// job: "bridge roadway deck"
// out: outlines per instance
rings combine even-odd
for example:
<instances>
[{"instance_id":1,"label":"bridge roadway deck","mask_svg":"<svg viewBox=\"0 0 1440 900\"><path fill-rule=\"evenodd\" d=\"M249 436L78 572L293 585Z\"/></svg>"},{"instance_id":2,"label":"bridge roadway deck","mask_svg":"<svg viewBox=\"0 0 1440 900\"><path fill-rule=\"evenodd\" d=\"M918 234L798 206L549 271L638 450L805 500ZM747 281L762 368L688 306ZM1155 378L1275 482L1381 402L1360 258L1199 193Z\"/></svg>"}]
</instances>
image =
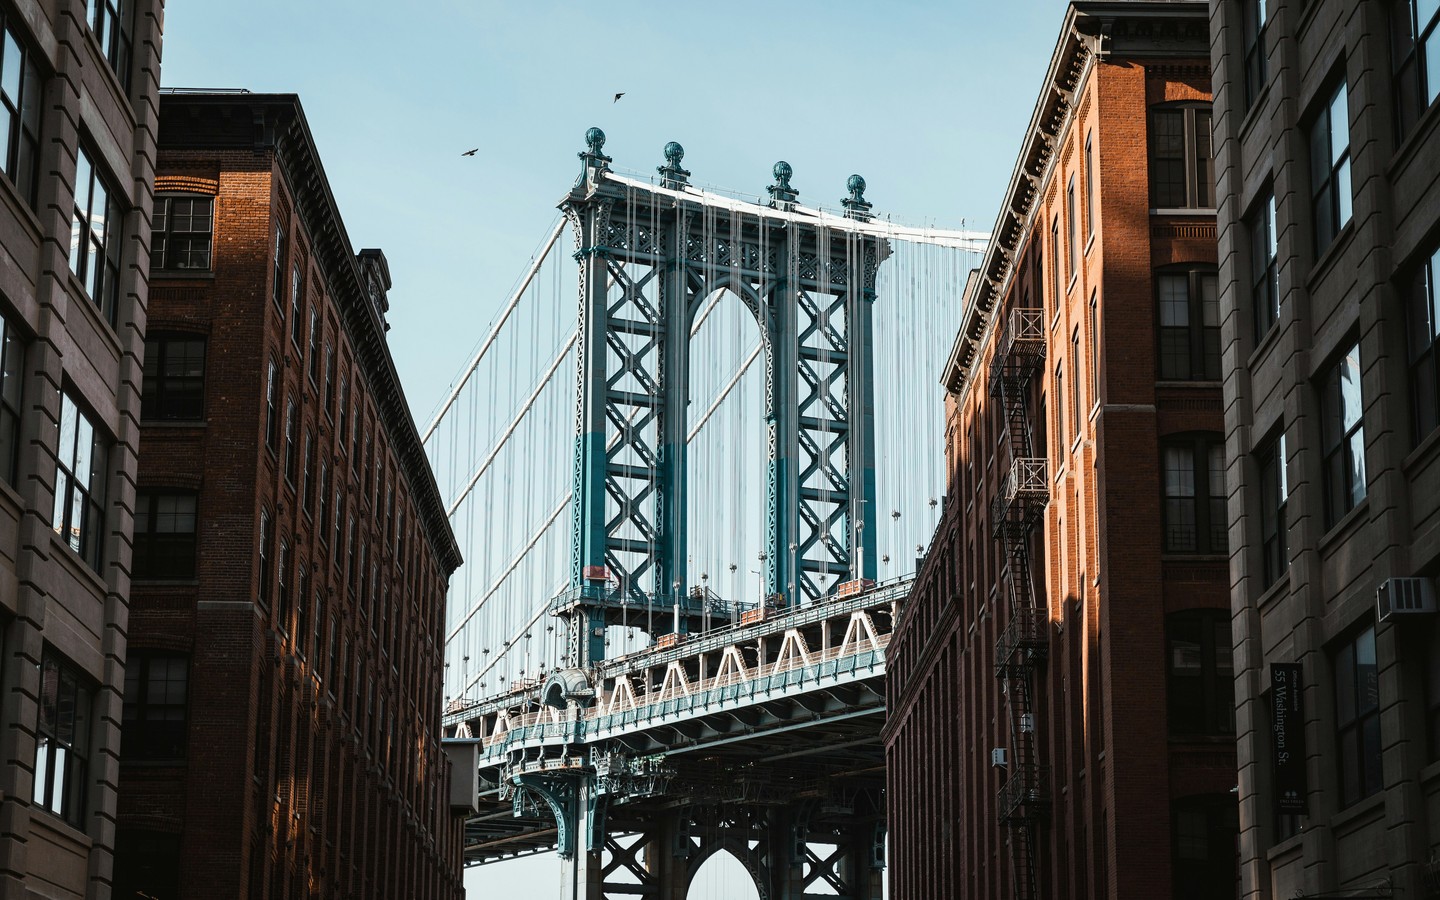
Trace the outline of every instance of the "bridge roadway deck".
<instances>
[{"instance_id":1,"label":"bridge roadway deck","mask_svg":"<svg viewBox=\"0 0 1440 900\"><path fill-rule=\"evenodd\" d=\"M753 808L800 802L843 817L858 805L877 810L884 777L880 732L885 712L884 673L890 634L913 580L903 579L881 584L864 593L774 614L762 621L726 627L606 661L589 671L522 685L504 694L450 712L443 720L448 741L474 743L479 771L478 812L467 821L465 847L467 866L555 848L559 837L554 819L540 807L516 801L516 787L527 776L590 778L611 794L611 822L638 821L685 805L706 804Z\"/></svg>"}]
</instances>

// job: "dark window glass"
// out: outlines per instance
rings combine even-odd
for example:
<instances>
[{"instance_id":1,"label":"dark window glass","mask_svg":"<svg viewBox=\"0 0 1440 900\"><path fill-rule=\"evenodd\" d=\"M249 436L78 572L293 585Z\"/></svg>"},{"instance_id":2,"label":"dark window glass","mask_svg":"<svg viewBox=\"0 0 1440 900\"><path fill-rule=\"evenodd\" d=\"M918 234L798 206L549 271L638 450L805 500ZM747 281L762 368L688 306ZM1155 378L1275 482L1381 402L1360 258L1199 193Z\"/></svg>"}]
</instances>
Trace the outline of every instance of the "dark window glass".
<instances>
[{"instance_id":1,"label":"dark window glass","mask_svg":"<svg viewBox=\"0 0 1440 900\"><path fill-rule=\"evenodd\" d=\"M1265 8L1266 0L1242 0L1245 62L1245 109L1252 107L1265 85L1267 77L1267 62L1264 43L1265 17Z\"/></svg>"},{"instance_id":2,"label":"dark window glass","mask_svg":"<svg viewBox=\"0 0 1440 900\"><path fill-rule=\"evenodd\" d=\"M41 101L40 96L41 79L28 45L13 25L11 13L0 12L0 18L3 22L3 44L0 48L0 118L0 133L5 139L3 159L5 171L21 198L33 207L36 202L36 193Z\"/></svg>"},{"instance_id":3,"label":"dark window glass","mask_svg":"<svg viewBox=\"0 0 1440 900\"><path fill-rule=\"evenodd\" d=\"M1059 456L1063 459L1067 444L1064 391L1064 378L1062 366L1058 362L1054 374L1054 386L1056 433L1059 440Z\"/></svg>"},{"instance_id":4,"label":"dark window glass","mask_svg":"<svg viewBox=\"0 0 1440 900\"><path fill-rule=\"evenodd\" d=\"M180 868L174 862L180 858L181 844L179 834L142 831L122 827L116 832L114 900L180 900L179 879Z\"/></svg>"},{"instance_id":5,"label":"dark window glass","mask_svg":"<svg viewBox=\"0 0 1440 900\"><path fill-rule=\"evenodd\" d=\"M1095 214L1096 178L1093 149L1093 135L1087 135L1085 146L1085 209L1087 236L1093 236L1095 225Z\"/></svg>"},{"instance_id":6,"label":"dark window glass","mask_svg":"<svg viewBox=\"0 0 1440 900\"><path fill-rule=\"evenodd\" d=\"M77 167L69 260L70 268L79 279L105 319L114 325L118 303L119 263L122 243L121 228L123 216L119 204L111 199L119 194L92 165L83 146L77 149Z\"/></svg>"},{"instance_id":7,"label":"dark window glass","mask_svg":"<svg viewBox=\"0 0 1440 900\"><path fill-rule=\"evenodd\" d=\"M203 196L156 194L150 263L152 270L208 270L211 266L213 198Z\"/></svg>"},{"instance_id":8,"label":"dark window glass","mask_svg":"<svg viewBox=\"0 0 1440 900\"><path fill-rule=\"evenodd\" d=\"M142 380L142 419L197 421L203 419L204 378L206 343L204 338L192 336L157 336L147 337Z\"/></svg>"},{"instance_id":9,"label":"dark window glass","mask_svg":"<svg viewBox=\"0 0 1440 900\"><path fill-rule=\"evenodd\" d=\"M1405 294L1413 435L1417 443L1428 435L1440 424L1440 367L1437 363L1437 350L1440 346L1440 293L1437 289L1436 278L1440 270L1440 248L1417 267Z\"/></svg>"},{"instance_id":10,"label":"dark window glass","mask_svg":"<svg viewBox=\"0 0 1440 900\"><path fill-rule=\"evenodd\" d=\"M1426 664L1426 692L1427 760L1432 762L1440 759L1440 623L1435 623L1431 628Z\"/></svg>"},{"instance_id":11,"label":"dark window glass","mask_svg":"<svg viewBox=\"0 0 1440 900\"><path fill-rule=\"evenodd\" d=\"M283 316L283 292L284 278L285 228L284 223L276 219L273 248L272 300L277 309L281 310Z\"/></svg>"},{"instance_id":12,"label":"dark window glass","mask_svg":"<svg viewBox=\"0 0 1440 900\"><path fill-rule=\"evenodd\" d=\"M1255 326L1255 341L1257 345L1278 320L1280 299L1278 282L1279 274L1277 244L1275 230L1275 201L1272 193L1267 195L1258 205L1247 221L1250 240L1250 251L1252 302Z\"/></svg>"},{"instance_id":13,"label":"dark window glass","mask_svg":"<svg viewBox=\"0 0 1440 900\"><path fill-rule=\"evenodd\" d=\"M84 828L92 691L90 679L78 668L47 647L40 663L40 682L32 801L37 806L54 813L76 828Z\"/></svg>"},{"instance_id":14,"label":"dark window glass","mask_svg":"<svg viewBox=\"0 0 1440 900\"><path fill-rule=\"evenodd\" d=\"M1071 421L1073 436L1078 439L1081 434L1082 410L1080 366L1080 335L1078 326L1072 333L1071 348Z\"/></svg>"},{"instance_id":15,"label":"dark window glass","mask_svg":"<svg viewBox=\"0 0 1440 900\"><path fill-rule=\"evenodd\" d=\"M1052 299L1058 309L1061 298L1064 294L1063 279L1061 264L1061 252L1060 221L1057 215L1052 225L1051 248L1053 283L1053 294Z\"/></svg>"},{"instance_id":16,"label":"dark window glass","mask_svg":"<svg viewBox=\"0 0 1440 900\"><path fill-rule=\"evenodd\" d=\"M1440 4L1432 0L1398 0L1391 6L1392 59L1394 70L1398 134L1402 139L1410 133L1419 118L1440 94L1440 37L1436 34L1440 26Z\"/></svg>"},{"instance_id":17,"label":"dark window glass","mask_svg":"<svg viewBox=\"0 0 1440 900\"><path fill-rule=\"evenodd\" d=\"M1152 109L1150 115L1150 170L1152 206L1160 209L1211 208L1215 206L1213 153L1211 131L1211 111L1209 105L1172 106Z\"/></svg>"},{"instance_id":18,"label":"dark window glass","mask_svg":"<svg viewBox=\"0 0 1440 900\"><path fill-rule=\"evenodd\" d=\"M1092 406L1098 403L1100 398L1100 389L1098 367L1098 361L1100 354L1098 307L1098 295L1092 290L1089 309L1089 321L1091 350L1089 360L1089 370L1091 397Z\"/></svg>"},{"instance_id":19,"label":"dark window glass","mask_svg":"<svg viewBox=\"0 0 1440 900\"><path fill-rule=\"evenodd\" d=\"M1367 627L1334 651L1333 663L1342 806L1347 806L1379 791L1382 785L1378 670L1376 662L1374 625Z\"/></svg>"},{"instance_id":20,"label":"dark window glass","mask_svg":"<svg viewBox=\"0 0 1440 900\"><path fill-rule=\"evenodd\" d=\"M1076 176L1072 174L1067 190L1067 221L1068 253L1069 272L1072 277L1076 274L1078 242L1077 237L1078 231L1076 205L1076 187L1075 182Z\"/></svg>"},{"instance_id":21,"label":"dark window glass","mask_svg":"<svg viewBox=\"0 0 1440 900\"><path fill-rule=\"evenodd\" d=\"M1167 696L1169 731L1174 736L1232 736L1235 730L1234 685L1231 630L1228 612L1220 610L1192 610L1169 615L1166 619L1168 669Z\"/></svg>"},{"instance_id":22,"label":"dark window glass","mask_svg":"<svg viewBox=\"0 0 1440 900\"><path fill-rule=\"evenodd\" d=\"M142 490L137 492L134 526L133 577L137 579L189 579L195 576L197 521L197 499L195 493Z\"/></svg>"},{"instance_id":23,"label":"dark window glass","mask_svg":"<svg viewBox=\"0 0 1440 900\"><path fill-rule=\"evenodd\" d=\"M132 42L133 10L128 0L85 0L86 19L100 44L105 57L126 91L130 88L130 67Z\"/></svg>"},{"instance_id":24,"label":"dark window glass","mask_svg":"<svg viewBox=\"0 0 1440 900\"><path fill-rule=\"evenodd\" d=\"M127 661L122 726L122 759L126 761L145 760L177 760L186 757L188 659L181 655L142 652L131 652Z\"/></svg>"},{"instance_id":25,"label":"dark window glass","mask_svg":"<svg viewBox=\"0 0 1440 900\"><path fill-rule=\"evenodd\" d=\"M294 645L301 656L309 656L307 646L309 641L310 629L309 617L310 613L311 583L310 572L307 566L302 562L297 564L296 624Z\"/></svg>"},{"instance_id":26,"label":"dark window glass","mask_svg":"<svg viewBox=\"0 0 1440 900\"><path fill-rule=\"evenodd\" d=\"M1310 151L1315 252L1317 257L1324 252L1351 218L1352 200L1348 122L1348 97L1346 83L1342 80L1315 118L1310 127Z\"/></svg>"},{"instance_id":27,"label":"dark window glass","mask_svg":"<svg viewBox=\"0 0 1440 900\"><path fill-rule=\"evenodd\" d=\"M1219 554L1227 550L1224 475L1225 462L1223 445L1218 435L1201 435L1194 437L1167 441L1162 445L1164 550L1170 552Z\"/></svg>"},{"instance_id":28,"label":"dark window glass","mask_svg":"<svg viewBox=\"0 0 1440 900\"><path fill-rule=\"evenodd\" d=\"M272 359L269 363L268 367L266 389L266 406L265 435L266 445L273 451L277 449L278 429L278 368L276 362Z\"/></svg>"},{"instance_id":29,"label":"dark window glass","mask_svg":"<svg viewBox=\"0 0 1440 900\"><path fill-rule=\"evenodd\" d=\"M290 566L291 556L290 545L288 539L280 539L276 568L277 601L276 606L276 620L282 632L288 633L290 628L291 602Z\"/></svg>"},{"instance_id":30,"label":"dark window glass","mask_svg":"<svg viewBox=\"0 0 1440 900\"><path fill-rule=\"evenodd\" d=\"M297 350L302 349L303 323L301 314L302 308L302 275L298 265L292 269L291 301L290 308L291 340Z\"/></svg>"},{"instance_id":31,"label":"dark window glass","mask_svg":"<svg viewBox=\"0 0 1440 900\"><path fill-rule=\"evenodd\" d=\"M1235 795L1219 794L1210 796L1182 798L1173 802L1171 809L1174 866L1172 896L1177 900L1210 900L1240 896L1237 847L1239 832L1238 804Z\"/></svg>"},{"instance_id":32,"label":"dark window glass","mask_svg":"<svg viewBox=\"0 0 1440 900\"><path fill-rule=\"evenodd\" d=\"M308 357L308 377L312 385L318 383L320 368L319 346L321 326L317 308L312 304L310 309Z\"/></svg>"},{"instance_id":33,"label":"dark window glass","mask_svg":"<svg viewBox=\"0 0 1440 900\"><path fill-rule=\"evenodd\" d=\"M1216 273L1212 270L1196 269L1188 271L1163 272L1156 277L1159 311L1159 379L1187 381L1219 380L1221 376L1220 335L1220 316Z\"/></svg>"},{"instance_id":34,"label":"dark window glass","mask_svg":"<svg viewBox=\"0 0 1440 900\"><path fill-rule=\"evenodd\" d=\"M108 449L108 443L87 415L65 391L60 391L60 414L54 501L51 526L93 570L99 572Z\"/></svg>"},{"instance_id":35,"label":"dark window glass","mask_svg":"<svg viewBox=\"0 0 1440 900\"><path fill-rule=\"evenodd\" d=\"M13 485L16 479L18 454L21 399L23 390L23 369L25 354L25 344L20 333L7 317L0 313L0 476Z\"/></svg>"},{"instance_id":36,"label":"dark window glass","mask_svg":"<svg viewBox=\"0 0 1440 900\"><path fill-rule=\"evenodd\" d=\"M333 421L333 405L335 397L334 391L335 375L335 363L332 345L327 342L325 346L324 399L324 408L328 417Z\"/></svg>"},{"instance_id":37,"label":"dark window glass","mask_svg":"<svg viewBox=\"0 0 1440 900\"><path fill-rule=\"evenodd\" d=\"M1286 509L1288 498L1287 458L1285 437L1283 432L1277 440L1259 454L1260 486L1260 517L1263 587L1267 588L1282 576L1288 568L1287 522Z\"/></svg>"},{"instance_id":38,"label":"dark window glass","mask_svg":"<svg viewBox=\"0 0 1440 900\"><path fill-rule=\"evenodd\" d=\"M1325 376L1321 386L1322 400L1321 420L1326 527L1333 525L1366 496L1365 443L1363 425L1363 401L1359 347L1354 344L1338 359Z\"/></svg>"},{"instance_id":39,"label":"dark window glass","mask_svg":"<svg viewBox=\"0 0 1440 900\"><path fill-rule=\"evenodd\" d=\"M330 477L328 463L322 458L320 465L319 483L318 487L319 497L319 512L317 522L317 530L322 543L328 543L328 513Z\"/></svg>"},{"instance_id":40,"label":"dark window glass","mask_svg":"<svg viewBox=\"0 0 1440 900\"><path fill-rule=\"evenodd\" d=\"M302 474L303 479L302 494L302 508L307 516L313 515L313 510L315 483L313 466L314 460L314 441L313 432L307 427L304 440Z\"/></svg>"},{"instance_id":41,"label":"dark window glass","mask_svg":"<svg viewBox=\"0 0 1440 900\"><path fill-rule=\"evenodd\" d=\"M260 518L260 531L258 547L258 587L257 596L261 605L268 607L271 594L273 546L274 535L273 528L268 511L262 511Z\"/></svg>"},{"instance_id":42,"label":"dark window glass","mask_svg":"<svg viewBox=\"0 0 1440 900\"><path fill-rule=\"evenodd\" d=\"M298 450L296 436L296 408L295 401L292 397L287 400L285 430L285 450L283 472L286 481L291 485L295 484Z\"/></svg>"}]
</instances>

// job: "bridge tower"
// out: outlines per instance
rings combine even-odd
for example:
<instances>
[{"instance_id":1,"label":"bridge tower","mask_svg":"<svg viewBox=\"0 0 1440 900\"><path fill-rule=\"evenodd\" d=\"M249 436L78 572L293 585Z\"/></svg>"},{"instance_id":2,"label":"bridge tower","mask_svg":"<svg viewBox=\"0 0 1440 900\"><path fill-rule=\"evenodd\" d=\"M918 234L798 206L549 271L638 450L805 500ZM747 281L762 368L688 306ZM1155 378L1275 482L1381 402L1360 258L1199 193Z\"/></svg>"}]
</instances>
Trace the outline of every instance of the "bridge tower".
<instances>
[{"instance_id":1,"label":"bridge tower","mask_svg":"<svg viewBox=\"0 0 1440 900\"><path fill-rule=\"evenodd\" d=\"M1038 607L1030 560L1033 530L1042 520L1049 495L1048 465L1042 447L1038 457L1033 445L1029 408L1034 380L1045 358L1046 334L1043 310L1036 308L1013 308L998 341L990 375L990 395L1001 404L1010 455L1010 467L992 504L992 534L1004 550L1008 622L996 645L995 667L1005 689L1010 729L1009 757L1006 761L1007 778L998 795L998 818L1007 831L1015 900L1038 898L1037 826L1048 813L1050 798L1049 768L1040 764L1035 744L1036 715L1033 705L1037 669L1046 661L1049 611Z\"/></svg>"},{"instance_id":2,"label":"bridge tower","mask_svg":"<svg viewBox=\"0 0 1440 900\"><path fill-rule=\"evenodd\" d=\"M605 629L625 621L663 633L691 631L705 616L725 618L734 608L691 586L687 569L687 417L691 327L705 299L726 288L747 306L759 327L765 360L767 460L764 584L769 603L783 608L818 599L849 580L876 577L872 312L877 268L890 251L883 237L846 227L846 219L801 209L788 162L775 163L768 206L739 202L691 188L679 143L667 144L659 185L612 174L601 129L588 130L579 180L559 205L572 227L580 276L571 589L552 610L568 621L570 665L584 669L605 658ZM858 223L870 220L864 180L857 175L849 178L845 217Z\"/></svg>"}]
</instances>

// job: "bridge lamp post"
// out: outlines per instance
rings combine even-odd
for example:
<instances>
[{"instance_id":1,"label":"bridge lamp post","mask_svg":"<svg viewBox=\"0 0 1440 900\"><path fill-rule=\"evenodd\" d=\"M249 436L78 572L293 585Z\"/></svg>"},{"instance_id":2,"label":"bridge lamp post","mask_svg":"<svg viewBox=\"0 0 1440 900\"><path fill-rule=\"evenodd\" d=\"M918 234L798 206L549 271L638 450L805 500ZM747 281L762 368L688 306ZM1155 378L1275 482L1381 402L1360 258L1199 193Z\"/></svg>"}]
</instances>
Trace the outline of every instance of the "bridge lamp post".
<instances>
[{"instance_id":1,"label":"bridge lamp post","mask_svg":"<svg viewBox=\"0 0 1440 900\"><path fill-rule=\"evenodd\" d=\"M796 568L797 564L797 556L798 544L792 541L789 545L790 557L790 571L789 594L791 606L799 607L799 599L796 593L796 585L799 579L799 575Z\"/></svg>"},{"instance_id":2,"label":"bridge lamp post","mask_svg":"<svg viewBox=\"0 0 1440 900\"><path fill-rule=\"evenodd\" d=\"M765 564L767 560L767 553L763 550L758 553L758 559L760 567L758 574L760 577L759 581L760 587L759 593L760 607L765 607L765 582L766 578L765 571Z\"/></svg>"},{"instance_id":3,"label":"bridge lamp post","mask_svg":"<svg viewBox=\"0 0 1440 900\"><path fill-rule=\"evenodd\" d=\"M680 592L681 582L677 579L672 582L673 612L673 631L677 638L680 632L680 609L681 601Z\"/></svg>"},{"instance_id":4,"label":"bridge lamp post","mask_svg":"<svg viewBox=\"0 0 1440 900\"><path fill-rule=\"evenodd\" d=\"M708 598L708 573L702 572L701 576L702 588L701 602L702 604L702 630L707 633L710 629L710 614Z\"/></svg>"},{"instance_id":5,"label":"bridge lamp post","mask_svg":"<svg viewBox=\"0 0 1440 900\"><path fill-rule=\"evenodd\" d=\"M731 624L733 625L738 624L739 616L739 600L740 592L738 588L737 564L733 563L729 563L729 569L732 579L732 604L733 610Z\"/></svg>"}]
</instances>

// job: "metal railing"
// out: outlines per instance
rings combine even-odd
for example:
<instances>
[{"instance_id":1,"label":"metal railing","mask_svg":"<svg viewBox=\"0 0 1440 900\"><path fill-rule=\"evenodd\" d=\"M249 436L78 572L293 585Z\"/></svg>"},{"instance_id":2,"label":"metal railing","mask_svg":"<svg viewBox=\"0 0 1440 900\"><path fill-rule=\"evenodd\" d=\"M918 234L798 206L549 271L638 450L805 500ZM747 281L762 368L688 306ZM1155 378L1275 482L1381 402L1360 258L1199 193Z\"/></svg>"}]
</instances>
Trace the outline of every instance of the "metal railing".
<instances>
[{"instance_id":1,"label":"metal railing","mask_svg":"<svg viewBox=\"0 0 1440 900\"><path fill-rule=\"evenodd\" d=\"M1049 767L1030 764L1023 764L1015 767L997 794L997 817L1001 823L1014 820L1037 818L1043 815L1051 800L1051 775Z\"/></svg>"},{"instance_id":2,"label":"metal railing","mask_svg":"<svg viewBox=\"0 0 1440 900\"><path fill-rule=\"evenodd\" d=\"M1029 664L1043 658L1048 641L1048 616L1041 610L1033 608L1018 608L1013 610L1010 620L996 643L995 650L995 667L998 675L1008 669Z\"/></svg>"}]
</instances>

